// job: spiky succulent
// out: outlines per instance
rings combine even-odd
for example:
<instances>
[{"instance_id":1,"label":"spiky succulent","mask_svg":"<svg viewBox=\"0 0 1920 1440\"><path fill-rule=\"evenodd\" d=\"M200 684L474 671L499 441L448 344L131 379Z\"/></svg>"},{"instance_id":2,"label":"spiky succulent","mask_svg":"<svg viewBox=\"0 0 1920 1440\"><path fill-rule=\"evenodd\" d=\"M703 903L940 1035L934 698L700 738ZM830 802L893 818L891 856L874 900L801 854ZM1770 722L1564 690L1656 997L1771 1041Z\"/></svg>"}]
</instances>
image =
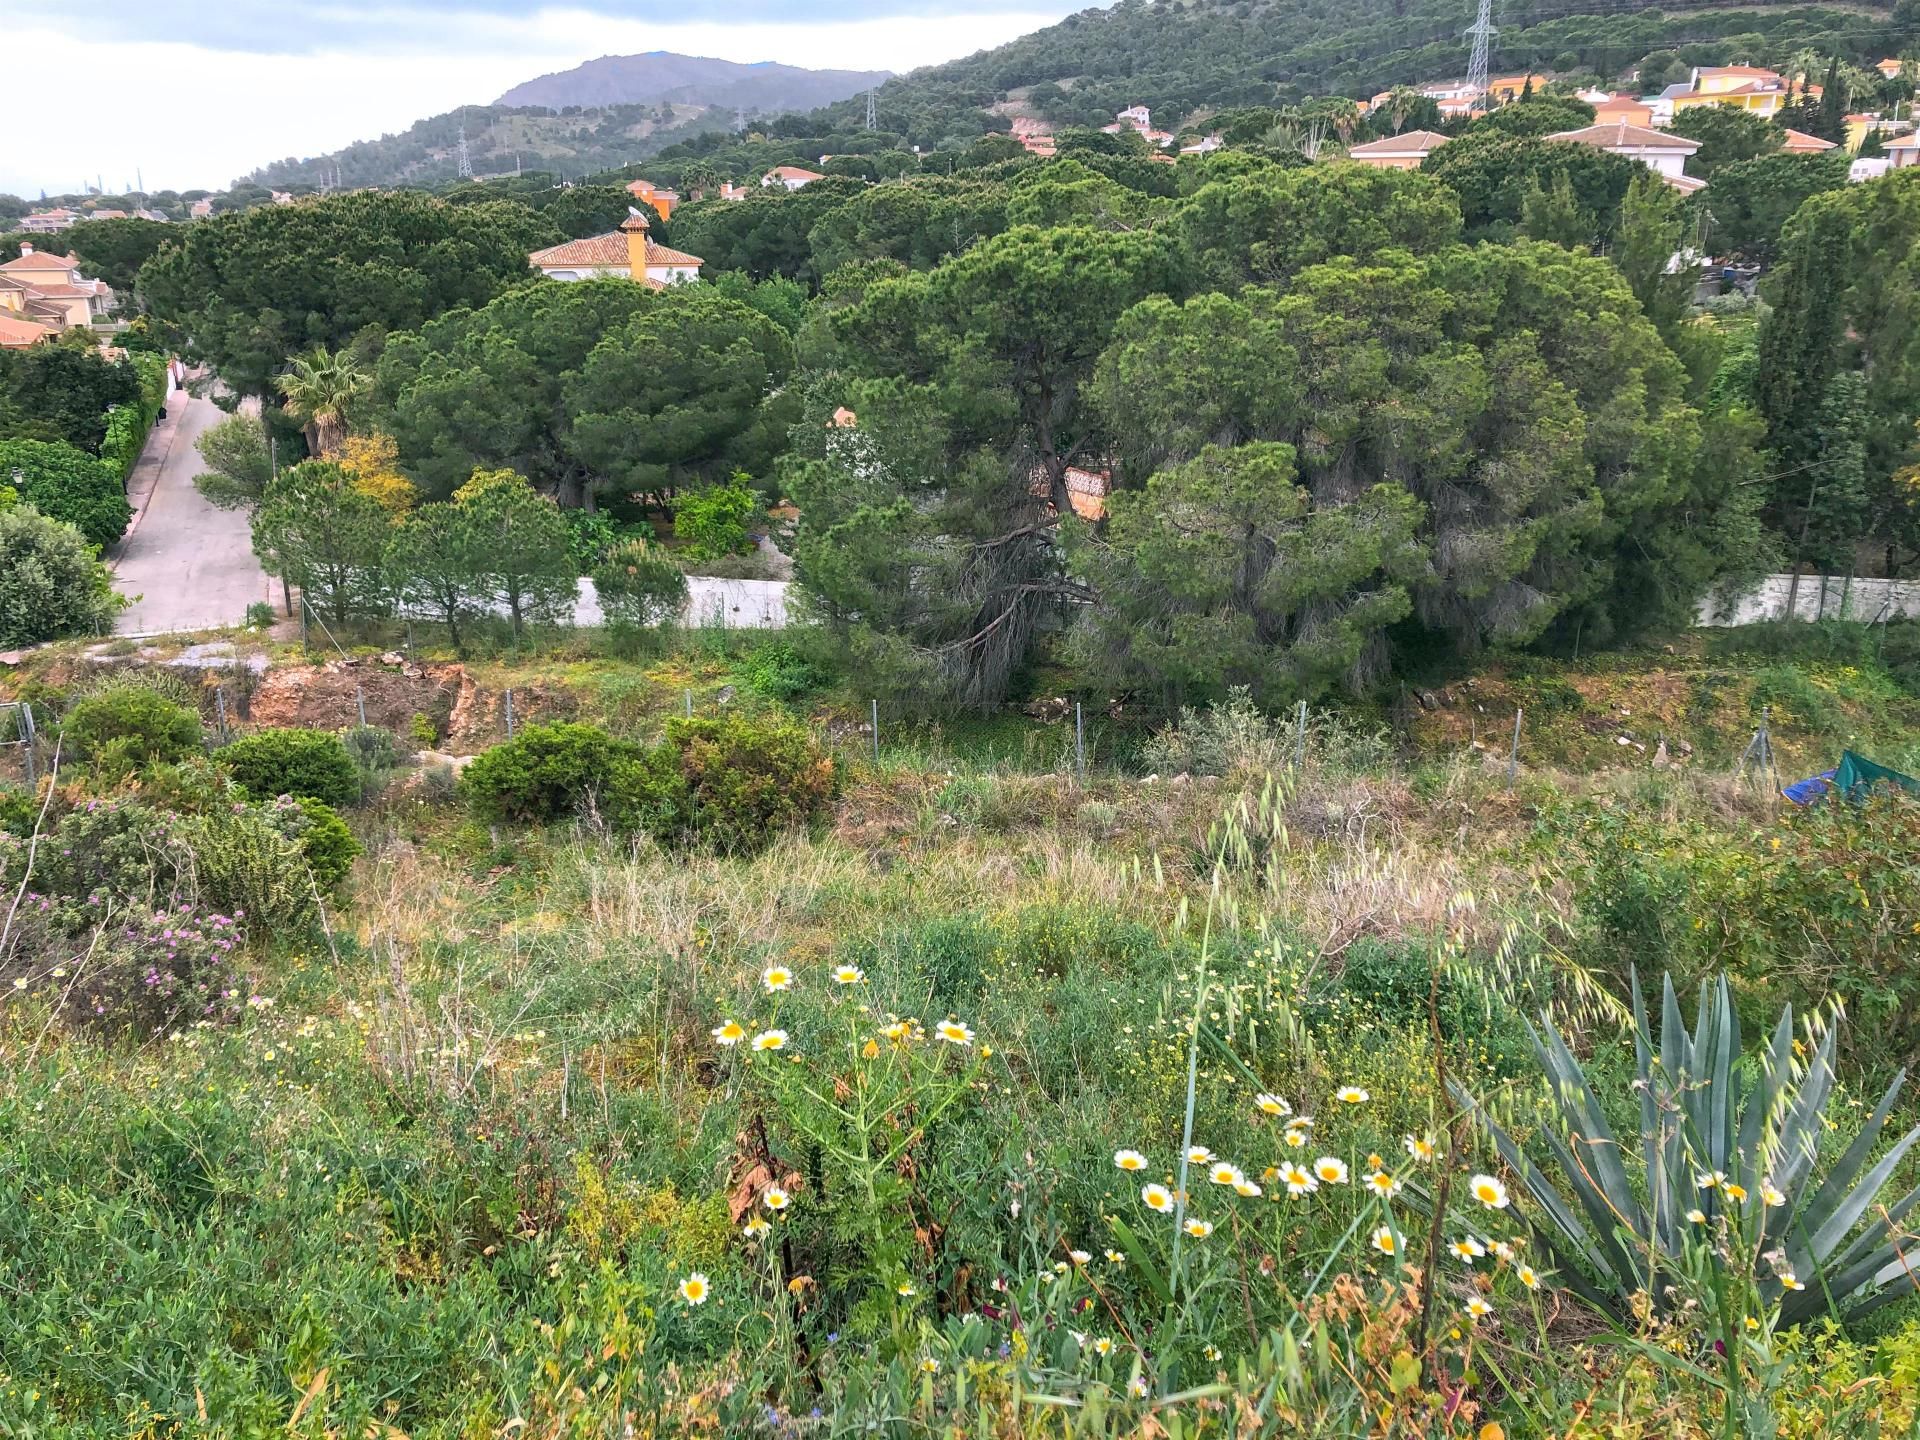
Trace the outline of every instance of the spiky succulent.
<instances>
[{"instance_id":1,"label":"spiky succulent","mask_svg":"<svg viewBox=\"0 0 1920 1440\"><path fill-rule=\"evenodd\" d=\"M1661 1038L1656 1051L1635 976L1633 1004L1637 1066L1638 1144L1616 1138L1592 1086L1563 1038L1544 1018L1532 1041L1552 1094L1555 1113L1540 1135L1562 1182L1557 1184L1470 1093L1454 1084L1453 1095L1481 1125L1534 1202L1536 1231L1554 1252L1565 1280L1591 1300L1626 1314L1642 1293L1663 1304L1667 1286L1658 1276L1678 1274L1689 1251L1713 1236L1729 1256L1751 1265L1762 1300L1780 1305L1780 1323L1793 1325L1830 1310L1854 1316L1920 1288L1920 1253L1900 1224L1920 1199L1917 1188L1889 1206L1875 1205L1880 1192L1920 1134L1920 1126L1883 1147L1882 1128L1906 1077L1902 1070L1839 1159L1821 1164L1834 1082L1834 1028L1825 1026L1804 1069L1796 1064L1794 1014L1785 1009L1764 1051L1745 1060L1728 982L1701 986L1694 1032L1687 1031L1670 977L1664 984Z\"/></svg>"}]
</instances>

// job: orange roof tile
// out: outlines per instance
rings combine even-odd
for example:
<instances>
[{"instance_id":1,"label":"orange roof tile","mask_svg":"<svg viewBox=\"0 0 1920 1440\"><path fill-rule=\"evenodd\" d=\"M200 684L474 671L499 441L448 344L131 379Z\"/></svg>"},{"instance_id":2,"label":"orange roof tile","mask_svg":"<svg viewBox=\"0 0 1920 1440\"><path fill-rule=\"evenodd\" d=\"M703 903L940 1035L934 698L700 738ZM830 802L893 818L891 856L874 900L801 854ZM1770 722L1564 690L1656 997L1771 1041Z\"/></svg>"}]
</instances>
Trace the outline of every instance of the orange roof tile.
<instances>
[{"instance_id":1,"label":"orange roof tile","mask_svg":"<svg viewBox=\"0 0 1920 1440\"><path fill-rule=\"evenodd\" d=\"M537 268L625 268L629 262L627 236L617 231L575 240L534 252L529 257L529 264ZM702 258L658 244L649 238L647 244L647 265L652 266L698 266L704 264Z\"/></svg>"},{"instance_id":2,"label":"orange roof tile","mask_svg":"<svg viewBox=\"0 0 1920 1440\"><path fill-rule=\"evenodd\" d=\"M70 271L77 269L80 262L70 254L65 256L34 250L0 265L0 271L17 274L25 271L43 272L55 270Z\"/></svg>"},{"instance_id":3,"label":"orange roof tile","mask_svg":"<svg viewBox=\"0 0 1920 1440\"><path fill-rule=\"evenodd\" d=\"M1785 140L1782 148L1789 153L1813 153L1837 148L1834 143L1792 128L1784 128Z\"/></svg>"},{"instance_id":4,"label":"orange roof tile","mask_svg":"<svg viewBox=\"0 0 1920 1440\"><path fill-rule=\"evenodd\" d=\"M55 333L51 328L32 321L19 318L4 310L0 310L0 346L11 348L23 348L48 337Z\"/></svg>"}]
</instances>

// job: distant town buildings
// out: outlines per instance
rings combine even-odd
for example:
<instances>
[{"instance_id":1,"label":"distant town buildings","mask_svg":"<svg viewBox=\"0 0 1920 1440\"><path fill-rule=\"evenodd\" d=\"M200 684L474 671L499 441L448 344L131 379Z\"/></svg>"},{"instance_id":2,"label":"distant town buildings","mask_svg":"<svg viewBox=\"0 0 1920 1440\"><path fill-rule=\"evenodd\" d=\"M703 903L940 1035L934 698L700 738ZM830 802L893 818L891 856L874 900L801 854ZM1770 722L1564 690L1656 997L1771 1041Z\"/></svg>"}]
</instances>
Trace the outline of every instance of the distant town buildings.
<instances>
[{"instance_id":1,"label":"distant town buildings","mask_svg":"<svg viewBox=\"0 0 1920 1440\"><path fill-rule=\"evenodd\" d=\"M1690 80L1662 91L1662 98L1669 102L1672 116L1699 105L1725 105L1742 109L1769 119L1788 102L1788 81L1776 71L1744 65L1694 68ZM1804 93L1817 99L1822 92L1820 86L1807 86Z\"/></svg>"},{"instance_id":2,"label":"distant town buildings","mask_svg":"<svg viewBox=\"0 0 1920 1440\"><path fill-rule=\"evenodd\" d=\"M81 220L81 213L62 207L32 213L20 220L17 225L18 231L35 234L54 233L70 228Z\"/></svg>"},{"instance_id":3,"label":"distant town buildings","mask_svg":"<svg viewBox=\"0 0 1920 1440\"><path fill-rule=\"evenodd\" d=\"M575 240L529 254L529 264L552 280L573 281L602 278L628 278L659 291L672 284L697 281L702 258L658 244L651 239L649 222L635 211L616 231Z\"/></svg>"},{"instance_id":4,"label":"distant town buildings","mask_svg":"<svg viewBox=\"0 0 1920 1440\"><path fill-rule=\"evenodd\" d=\"M1174 143L1177 137L1170 133L1153 127L1149 106L1136 105L1117 112L1115 122L1102 128L1105 133L1118 134L1130 129L1156 148L1164 148Z\"/></svg>"}]
</instances>

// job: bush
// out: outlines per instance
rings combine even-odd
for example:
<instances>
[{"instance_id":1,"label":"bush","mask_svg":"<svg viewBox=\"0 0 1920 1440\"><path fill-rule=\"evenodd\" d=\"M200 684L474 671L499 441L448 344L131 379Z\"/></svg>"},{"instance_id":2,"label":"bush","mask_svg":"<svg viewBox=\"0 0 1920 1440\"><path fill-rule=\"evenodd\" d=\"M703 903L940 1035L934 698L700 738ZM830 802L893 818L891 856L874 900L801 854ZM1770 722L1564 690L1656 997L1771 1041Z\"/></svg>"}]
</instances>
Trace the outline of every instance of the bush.
<instances>
[{"instance_id":1,"label":"bush","mask_svg":"<svg viewBox=\"0 0 1920 1440\"><path fill-rule=\"evenodd\" d=\"M749 545L748 523L759 510L759 501L744 475L736 474L731 482L696 491L678 500L674 514L674 534L686 544L688 554L696 560L707 560L744 551Z\"/></svg>"},{"instance_id":2,"label":"bush","mask_svg":"<svg viewBox=\"0 0 1920 1440\"><path fill-rule=\"evenodd\" d=\"M307 819L299 801L290 800L262 806L249 805L210 809L206 814L180 819L178 829L192 851L202 902L219 913L245 922L252 936L280 938L306 931L318 916L315 889L320 880L301 842ZM322 864L327 863L327 842L321 841Z\"/></svg>"},{"instance_id":3,"label":"bush","mask_svg":"<svg viewBox=\"0 0 1920 1440\"><path fill-rule=\"evenodd\" d=\"M60 928L79 931L98 923L103 916L127 909L172 910L191 900L191 854L174 829L173 818L144 803L125 801L91 802L63 814L53 811L34 853L30 887L51 902L45 912ZM23 840L0 839L0 883L13 890L26 878L27 848Z\"/></svg>"},{"instance_id":4,"label":"bush","mask_svg":"<svg viewBox=\"0 0 1920 1440\"><path fill-rule=\"evenodd\" d=\"M787 642L776 642L758 646L742 658L735 667L742 683L749 690L769 700L790 703L824 687L832 679L827 671L800 654Z\"/></svg>"},{"instance_id":5,"label":"bush","mask_svg":"<svg viewBox=\"0 0 1920 1440\"><path fill-rule=\"evenodd\" d=\"M35 915L10 954L0 955L0 982L11 995L29 994L39 987L50 990L69 1022L114 1034L128 1032L142 1038L195 1022L231 1020L244 1011L251 989L237 967L243 936L237 920L184 905L170 909L135 908L115 915L111 924L86 937L64 935Z\"/></svg>"},{"instance_id":6,"label":"bush","mask_svg":"<svg viewBox=\"0 0 1920 1440\"><path fill-rule=\"evenodd\" d=\"M264 801L283 795L316 800L336 808L356 802L361 795L361 775L340 737L313 729L267 729L242 737L218 752L217 760L249 795Z\"/></svg>"},{"instance_id":7,"label":"bush","mask_svg":"<svg viewBox=\"0 0 1920 1440\"><path fill-rule=\"evenodd\" d=\"M315 883L324 894L337 894L350 871L354 860L364 851L345 823L333 808L309 797L296 800L297 817L281 812L280 818L297 842L313 874Z\"/></svg>"},{"instance_id":8,"label":"bush","mask_svg":"<svg viewBox=\"0 0 1920 1440\"><path fill-rule=\"evenodd\" d=\"M62 721L62 746L70 756L106 772L137 770L156 763L175 763L199 752L203 740L199 715L143 685L117 685L76 702Z\"/></svg>"},{"instance_id":9,"label":"bush","mask_svg":"<svg viewBox=\"0 0 1920 1440\"><path fill-rule=\"evenodd\" d=\"M695 841L729 853L750 853L761 849L782 829L807 824L827 808L837 787L834 765L805 727L783 718L750 716L734 713L719 719L681 718L669 723L666 744L673 752L688 795L688 830Z\"/></svg>"},{"instance_id":10,"label":"bush","mask_svg":"<svg viewBox=\"0 0 1920 1440\"><path fill-rule=\"evenodd\" d=\"M620 811L627 797L641 788L641 773L649 762L646 748L614 737L595 726L576 723L524 726L515 738L480 755L461 773L460 792L483 818L521 823L548 823L576 815L585 809Z\"/></svg>"},{"instance_id":11,"label":"bush","mask_svg":"<svg viewBox=\"0 0 1920 1440\"><path fill-rule=\"evenodd\" d=\"M677 719L669 723L666 739L652 749L616 738L595 726L576 723L526 726L515 739L481 754L461 775L460 791L482 818L523 823L547 823L587 813L617 831L644 831L665 845L703 845L727 853L750 853L763 848L778 830L813 820L833 797L836 779L832 762L805 728L785 719L735 714L719 719Z\"/></svg>"},{"instance_id":12,"label":"bush","mask_svg":"<svg viewBox=\"0 0 1920 1440\"><path fill-rule=\"evenodd\" d=\"M381 726L355 726L343 732L340 739L354 765L358 782L358 797L363 802L371 799L386 787L392 776L401 766L401 757L393 733Z\"/></svg>"},{"instance_id":13,"label":"bush","mask_svg":"<svg viewBox=\"0 0 1920 1440\"><path fill-rule=\"evenodd\" d=\"M0 473L19 494L19 498L49 518L71 524L96 548L104 549L121 539L133 514L124 491L124 475L115 466L69 444L28 440L0 441ZM127 409L114 411L115 417L125 413L130 421L137 421L137 412Z\"/></svg>"},{"instance_id":14,"label":"bush","mask_svg":"<svg viewBox=\"0 0 1920 1440\"><path fill-rule=\"evenodd\" d=\"M85 538L73 526L45 517L30 505L0 503L0 646L23 646L71 635L103 632L116 612L125 603L113 592L110 576L91 551Z\"/></svg>"},{"instance_id":15,"label":"bush","mask_svg":"<svg viewBox=\"0 0 1920 1440\"><path fill-rule=\"evenodd\" d=\"M655 626L676 616L685 605L688 591L685 576L664 549L639 538L614 547L591 572L604 616L610 625Z\"/></svg>"}]
</instances>

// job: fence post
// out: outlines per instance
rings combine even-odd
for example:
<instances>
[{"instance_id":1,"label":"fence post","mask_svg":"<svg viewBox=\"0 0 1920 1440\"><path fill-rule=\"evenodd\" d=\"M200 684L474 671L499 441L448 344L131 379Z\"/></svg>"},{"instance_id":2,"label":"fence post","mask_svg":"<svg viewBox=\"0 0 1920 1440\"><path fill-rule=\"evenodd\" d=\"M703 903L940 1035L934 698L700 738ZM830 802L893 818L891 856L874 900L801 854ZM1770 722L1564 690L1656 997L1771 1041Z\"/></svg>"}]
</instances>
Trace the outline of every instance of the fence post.
<instances>
[{"instance_id":1,"label":"fence post","mask_svg":"<svg viewBox=\"0 0 1920 1440\"><path fill-rule=\"evenodd\" d=\"M693 704L690 686L684 690L684 712L686 717L690 719L693 715Z\"/></svg>"},{"instance_id":2,"label":"fence post","mask_svg":"<svg viewBox=\"0 0 1920 1440\"><path fill-rule=\"evenodd\" d=\"M505 717L507 736L510 741L514 735L514 725L513 690L509 687L505 693Z\"/></svg>"},{"instance_id":3,"label":"fence post","mask_svg":"<svg viewBox=\"0 0 1920 1440\"><path fill-rule=\"evenodd\" d=\"M1522 728L1523 708L1516 708L1513 737L1507 774L1507 787L1511 790L1517 778L1518 753Z\"/></svg>"},{"instance_id":4,"label":"fence post","mask_svg":"<svg viewBox=\"0 0 1920 1440\"><path fill-rule=\"evenodd\" d=\"M1082 701L1075 701L1076 730L1076 771L1079 784L1084 787L1086 778L1085 766L1084 721Z\"/></svg>"},{"instance_id":5,"label":"fence post","mask_svg":"<svg viewBox=\"0 0 1920 1440\"><path fill-rule=\"evenodd\" d=\"M1303 771L1306 734L1307 712L1307 702L1303 699L1297 703L1294 766L1296 772Z\"/></svg>"},{"instance_id":6,"label":"fence post","mask_svg":"<svg viewBox=\"0 0 1920 1440\"><path fill-rule=\"evenodd\" d=\"M223 745L228 741L228 725L226 705L224 693L224 687L216 687L216 703L220 738Z\"/></svg>"},{"instance_id":7,"label":"fence post","mask_svg":"<svg viewBox=\"0 0 1920 1440\"><path fill-rule=\"evenodd\" d=\"M37 788L36 760L34 751L36 734L30 702L22 701L20 707L26 782L30 793Z\"/></svg>"},{"instance_id":8,"label":"fence post","mask_svg":"<svg viewBox=\"0 0 1920 1440\"><path fill-rule=\"evenodd\" d=\"M364 702L364 692L362 687L356 685L356 701L359 726L364 729L367 724Z\"/></svg>"},{"instance_id":9,"label":"fence post","mask_svg":"<svg viewBox=\"0 0 1920 1440\"><path fill-rule=\"evenodd\" d=\"M879 764L880 752L877 698L870 701L872 752L872 756L875 766Z\"/></svg>"}]
</instances>

